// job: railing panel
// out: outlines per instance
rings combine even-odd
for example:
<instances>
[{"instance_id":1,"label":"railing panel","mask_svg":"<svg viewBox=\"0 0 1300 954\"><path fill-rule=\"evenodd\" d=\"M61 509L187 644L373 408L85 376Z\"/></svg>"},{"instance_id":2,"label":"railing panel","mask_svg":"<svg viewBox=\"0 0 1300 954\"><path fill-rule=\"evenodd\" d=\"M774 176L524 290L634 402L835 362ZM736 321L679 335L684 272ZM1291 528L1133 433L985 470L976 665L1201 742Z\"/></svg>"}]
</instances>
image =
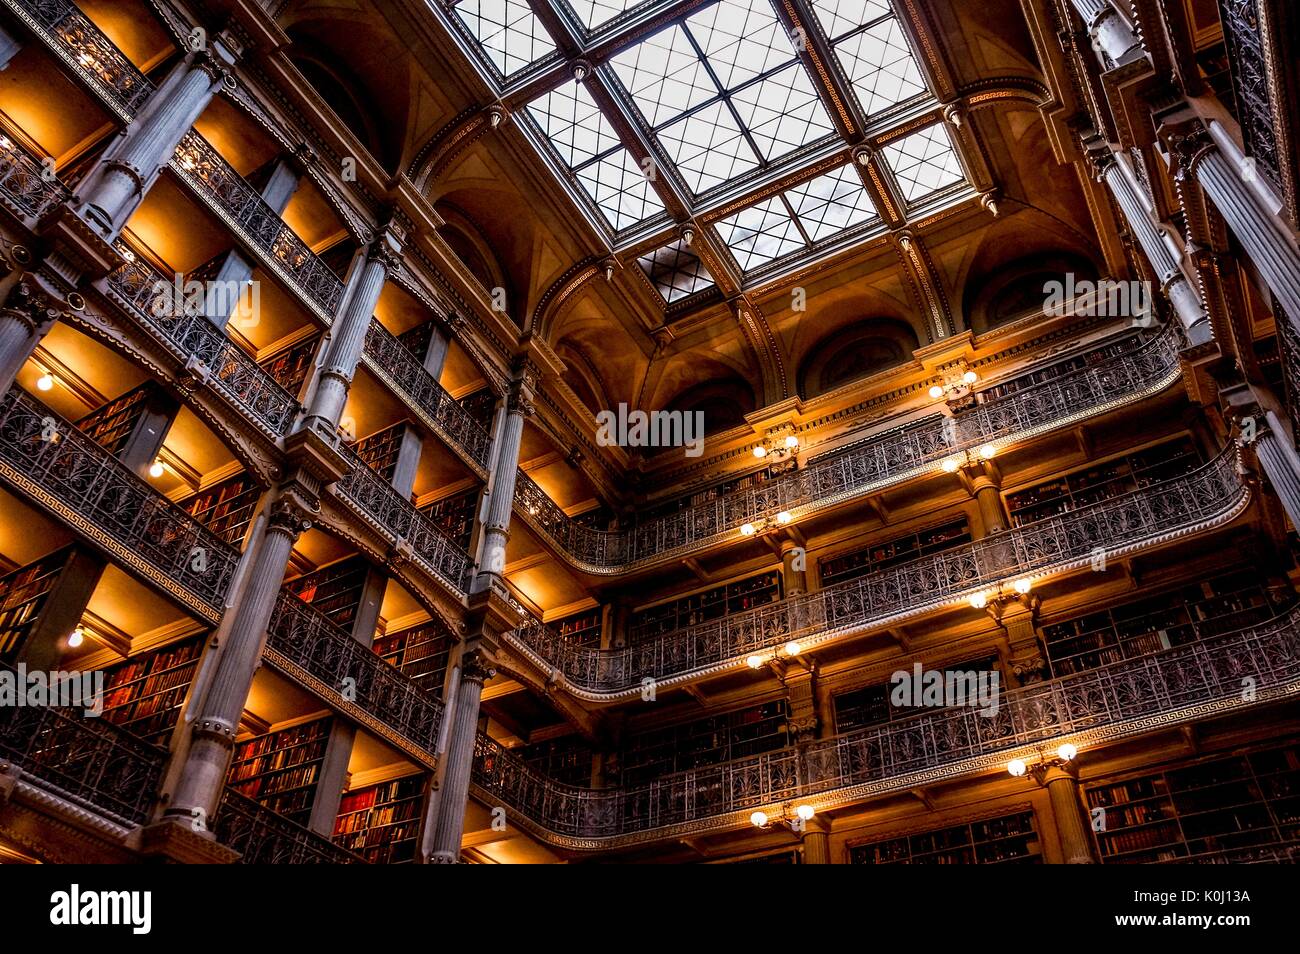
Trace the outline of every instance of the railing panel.
<instances>
[{"instance_id":1,"label":"railing panel","mask_svg":"<svg viewBox=\"0 0 1300 954\"><path fill-rule=\"evenodd\" d=\"M55 206L71 197L71 191L55 177L48 175L46 166L8 137L0 136L0 198L14 211L21 215L36 219Z\"/></svg>"},{"instance_id":2,"label":"railing panel","mask_svg":"<svg viewBox=\"0 0 1300 954\"><path fill-rule=\"evenodd\" d=\"M224 794L215 821L215 835L220 843L241 853L240 864L365 864L364 859L347 851L321 836L280 816L257 802L228 789Z\"/></svg>"}]
</instances>

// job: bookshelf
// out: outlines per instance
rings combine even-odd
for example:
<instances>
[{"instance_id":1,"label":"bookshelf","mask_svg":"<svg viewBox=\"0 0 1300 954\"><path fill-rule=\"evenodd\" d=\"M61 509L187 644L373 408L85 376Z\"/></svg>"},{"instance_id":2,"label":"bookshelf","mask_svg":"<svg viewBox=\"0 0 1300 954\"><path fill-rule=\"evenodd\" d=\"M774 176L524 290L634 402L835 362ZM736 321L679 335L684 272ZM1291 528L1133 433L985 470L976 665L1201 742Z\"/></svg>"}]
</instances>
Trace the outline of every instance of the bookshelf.
<instances>
[{"instance_id":1,"label":"bookshelf","mask_svg":"<svg viewBox=\"0 0 1300 954\"><path fill-rule=\"evenodd\" d=\"M396 336L398 341L421 362L427 357L432 337L433 325L432 321L426 321Z\"/></svg>"},{"instance_id":2,"label":"bookshelf","mask_svg":"<svg viewBox=\"0 0 1300 954\"><path fill-rule=\"evenodd\" d=\"M123 450L150 405L150 399L158 393L158 385L152 381L148 381L140 386L105 404L81 418L77 423L77 427L102 446L111 454L116 455Z\"/></svg>"},{"instance_id":3,"label":"bookshelf","mask_svg":"<svg viewBox=\"0 0 1300 954\"><path fill-rule=\"evenodd\" d=\"M594 749L580 736L572 735L522 746L516 752L527 764L553 779L567 784L586 787L592 784Z\"/></svg>"},{"instance_id":4,"label":"bookshelf","mask_svg":"<svg viewBox=\"0 0 1300 954\"><path fill-rule=\"evenodd\" d=\"M819 570L823 586L829 586L904 562L936 553L971 542L972 538L966 518L926 528L878 543L835 557L819 561Z\"/></svg>"},{"instance_id":5,"label":"bookshelf","mask_svg":"<svg viewBox=\"0 0 1300 954\"><path fill-rule=\"evenodd\" d=\"M293 395L297 395L314 362L320 335L313 335L308 338L287 347L259 362L260 366L287 392Z\"/></svg>"},{"instance_id":6,"label":"bookshelf","mask_svg":"<svg viewBox=\"0 0 1300 954\"><path fill-rule=\"evenodd\" d=\"M610 529L615 519L614 511L603 503L598 506L571 517L572 522L597 530L606 531Z\"/></svg>"},{"instance_id":7,"label":"bookshelf","mask_svg":"<svg viewBox=\"0 0 1300 954\"><path fill-rule=\"evenodd\" d=\"M285 583L286 589L324 614L340 628L350 631L361 601L369 568L362 556L352 556Z\"/></svg>"},{"instance_id":8,"label":"bookshelf","mask_svg":"<svg viewBox=\"0 0 1300 954\"><path fill-rule=\"evenodd\" d=\"M1287 592L1268 589L1258 573L1243 570L1105 609L1043 628L1043 638L1053 677L1064 676L1189 643L1205 637L1239 629L1266 620L1290 603Z\"/></svg>"},{"instance_id":9,"label":"bookshelf","mask_svg":"<svg viewBox=\"0 0 1300 954\"><path fill-rule=\"evenodd\" d=\"M404 436L409 425L408 421L403 420L393 425L354 442L350 446L360 459L386 482L391 482L395 472Z\"/></svg>"},{"instance_id":10,"label":"bookshelf","mask_svg":"<svg viewBox=\"0 0 1300 954\"><path fill-rule=\"evenodd\" d=\"M836 734L882 724L917 714L916 706L894 707L890 700L893 686L890 681L832 695ZM945 666L942 672L991 672L997 662L996 654L985 658ZM911 665L900 665L898 669L911 672Z\"/></svg>"},{"instance_id":11,"label":"bookshelf","mask_svg":"<svg viewBox=\"0 0 1300 954\"><path fill-rule=\"evenodd\" d=\"M485 430L492 431L492 421L496 405L496 398L489 389L484 388L458 399L458 404Z\"/></svg>"},{"instance_id":12,"label":"bookshelf","mask_svg":"<svg viewBox=\"0 0 1300 954\"><path fill-rule=\"evenodd\" d=\"M1039 368L1029 373L1017 376L981 390L978 396L982 402L1007 396L1044 383L1058 381L1065 376L1125 355L1131 352L1136 334L1129 334L1098 348L1089 350L1085 353L1072 356Z\"/></svg>"},{"instance_id":13,"label":"bookshelf","mask_svg":"<svg viewBox=\"0 0 1300 954\"><path fill-rule=\"evenodd\" d=\"M1190 437L1184 435L1080 469L1007 496L1007 505L1013 524L1019 526L1097 503L1190 472L1203 462Z\"/></svg>"},{"instance_id":14,"label":"bookshelf","mask_svg":"<svg viewBox=\"0 0 1300 954\"><path fill-rule=\"evenodd\" d=\"M754 471L700 489L689 494L652 505L639 516L639 521L643 523L662 517L723 497L735 492L759 485L796 468L798 462L792 458L786 461L772 464Z\"/></svg>"},{"instance_id":15,"label":"bookshelf","mask_svg":"<svg viewBox=\"0 0 1300 954\"><path fill-rule=\"evenodd\" d=\"M1123 781L1085 786L1085 800L1094 817L1094 836L1102 863L1136 864L1209 858L1220 852L1300 842L1300 744L1251 753L1211 757L1185 766L1133 776ZM1098 809L1105 809L1099 824L1096 818Z\"/></svg>"},{"instance_id":16,"label":"bookshelf","mask_svg":"<svg viewBox=\"0 0 1300 954\"><path fill-rule=\"evenodd\" d=\"M363 857L370 864L393 864L410 863L415 860L420 826L425 782L424 775L417 774L343 793L332 839L336 844Z\"/></svg>"},{"instance_id":17,"label":"bookshelf","mask_svg":"<svg viewBox=\"0 0 1300 954\"><path fill-rule=\"evenodd\" d=\"M251 521L261 493L261 488L251 476L245 473L228 479L197 493L184 503L186 510L197 520L227 543L239 546Z\"/></svg>"},{"instance_id":18,"label":"bookshelf","mask_svg":"<svg viewBox=\"0 0 1300 954\"><path fill-rule=\"evenodd\" d=\"M596 607L547 624L552 628L567 642L574 646L598 648L601 642L603 613L601 607Z\"/></svg>"},{"instance_id":19,"label":"bookshelf","mask_svg":"<svg viewBox=\"0 0 1300 954\"><path fill-rule=\"evenodd\" d=\"M0 579L0 662L12 662L22 649L28 636L38 620L49 595L72 556L72 547L65 547L16 570Z\"/></svg>"},{"instance_id":20,"label":"bookshelf","mask_svg":"<svg viewBox=\"0 0 1300 954\"><path fill-rule=\"evenodd\" d=\"M1033 812L1025 811L867 844L851 846L850 864L1042 864L1042 858Z\"/></svg>"},{"instance_id":21,"label":"bookshelf","mask_svg":"<svg viewBox=\"0 0 1300 954\"><path fill-rule=\"evenodd\" d=\"M147 742L166 748L190 685L196 672L205 637L200 635L169 646L132 658L105 670L104 718Z\"/></svg>"},{"instance_id":22,"label":"bookshelf","mask_svg":"<svg viewBox=\"0 0 1300 954\"><path fill-rule=\"evenodd\" d=\"M629 623L629 644L634 645L654 639L678 629L716 619L779 600L782 595L781 572L771 571L752 576L640 610L633 614Z\"/></svg>"},{"instance_id":23,"label":"bookshelf","mask_svg":"<svg viewBox=\"0 0 1300 954\"><path fill-rule=\"evenodd\" d=\"M735 859L730 859L718 862L718 864L737 865L793 865L802 863L802 853L800 849L792 849L783 851Z\"/></svg>"},{"instance_id":24,"label":"bookshelf","mask_svg":"<svg viewBox=\"0 0 1300 954\"><path fill-rule=\"evenodd\" d=\"M449 538L468 552L472 536L475 513L479 497L478 488L470 488L462 492L439 499L421 508Z\"/></svg>"},{"instance_id":25,"label":"bookshelf","mask_svg":"<svg viewBox=\"0 0 1300 954\"><path fill-rule=\"evenodd\" d=\"M228 776L228 783L236 791L257 801L265 807L301 825L308 823L329 735L331 718L324 718L237 742Z\"/></svg>"},{"instance_id":26,"label":"bookshelf","mask_svg":"<svg viewBox=\"0 0 1300 954\"><path fill-rule=\"evenodd\" d=\"M622 784L629 785L653 781L665 774L747 757L783 748L788 744L788 708L785 700L778 700L674 726L629 734L618 759Z\"/></svg>"},{"instance_id":27,"label":"bookshelf","mask_svg":"<svg viewBox=\"0 0 1300 954\"><path fill-rule=\"evenodd\" d=\"M432 621L380 637L372 645L373 651L413 680L425 691L440 697L452 647L456 639L440 624Z\"/></svg>"}]
</instances>

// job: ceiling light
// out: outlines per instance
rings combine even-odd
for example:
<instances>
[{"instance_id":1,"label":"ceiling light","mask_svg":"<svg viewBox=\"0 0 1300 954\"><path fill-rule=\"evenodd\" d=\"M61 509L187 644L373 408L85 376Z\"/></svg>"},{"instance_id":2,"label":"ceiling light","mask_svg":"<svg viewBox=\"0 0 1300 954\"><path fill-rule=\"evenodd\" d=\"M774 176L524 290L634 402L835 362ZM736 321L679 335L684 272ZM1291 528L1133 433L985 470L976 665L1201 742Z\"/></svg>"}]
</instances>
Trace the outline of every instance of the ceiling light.
<instances>
[{"instance_id":1,"label":"ceiling light","mask_svg":"<svg viewBox=\"0 0 1300 954\"><path fill-rule=\"evenodd\" d=\"M997 452L997 448L992 444L984 444L979 449L979 456L985 460L993 458Z\"/></svg>"},{"instance_id":2,"label":"ceiling light","mask_svg":"<svg viewBox=\"0 0 1300 954\"><path fill-rule=\"evenodd\" d=\"M763 658L760 655L754 654L747 657L746 662L749 668L757 670L763 666L764 662Z\"/></svg>"},{"instance_id":3,"label":"ceiling light","mask_svg":"<svg viewBox=\"0 0 1300 954\"><path fill-rule=\"evenodd\" d=\"M69 636L67 641L67 645L72 648L78 648L84 641L84 631L81 626L77 626Z\"/></svg>"},{"instance_id":4,"label":"ceiling light","mask_svg":"<svg viewBox=\"0 0 1300 954\"><path fill-rule=\"evenodd\" d=\"M1022 760L1018 759L1013 759L1007 764L1007 769L1010 774L1015 777L1021 777L1025 775L1027 771L1026 763Z\"/></svg>"},{"instance_id":5,"label":"ceiling light","mask_svg":"<svg viewBox=\"0 0 1300 954\"><path fill-rule=\"evenodd\" d=\"M798 817L803 820L807 821L813 818L815 814L815 810L811 805L801 804L795 810Z\"/></svg>"},{"instance_id":6,"label":"ceiling light","mask_svg":"<svg viewBox=\"0 0 1300 954\"><path fill-rule=\"evenodd\" d=\"M785 653L790 656L796 656L800 651L800 644L796 641L789 641L784 647Z\"/></svg>"},{"instance_id":7,"label":"ceiling light","mask_svg":"<svg viewBox=\"0 0 1300 954\"><path fill-rule=\"evenodd\" d=\"M1070 743L1063 743L1057 750L1057 755L1063 760L1067 762L1073 760L1076 756L1078 751L1076 746Z\"/></svg>"},{"instance_id":8,"label":"ceiling light","mask_svg":"<svg viewBox=\"0 0 1300 954\"><path fill-rule=\"evenodd\" d=\"M763 445L758 445L753 450L753 454L756 458L763 459L767 454L767 448Z\"/></svg>"},{"instance_id":9,"label":"ceiling light","mask_svg":"<svg viewBox=\"0 0 1300 954\"><path fill-rule=\"evenodd\" d=\"M41 391L47 391L51 390L54 384L54 379L48 372L39 376L36 382L36 387Z\"/></svg>"},{"instance_id":10,"label":"ceiling light","mask_svg":"<svg viewBox=\"0 0 1300 954\"><path fill-rule=\"evenodd\" d=\"M782 510L777 515L777 521L781 524L789 524L793 519L793 515L788 511Z\"/></svg>"},{"instance_id":11,"label":"ceiling light","mask_svg":"<svg viewBox=\"0 0 1300 954\"><path fill-rule=\"evenodd\" d=\"M766 826L768 822L768 816L763 811L756 811L751 814L750 819L751 822L755 827L762 828Z\"/></svg>"},{"instance_id":12,"label":"ceiling light","mask_svg":"<svg viewBox=\"0 0 1300 954\"><path fill-rule=\"evenodd\" d=\"M958 469L960 465L960 461L956 457L951 457L944 460L941 465L943 470L948 473L955 473Z\"/></svg>"},{"instance_id":13,"label":"ceiling light","mask_svg":"<svg viewBox=\"0 0 1300 954\"><path fill-rule=\"evenodd\" d=\"M929 388L929 394L931 398L937 400L943 397L944 393L944 388L940 385L936 384Z\"/></svg>"},{"instance_id":14,"label":"ceiling light","mask_svg":"<svg viewBox=\"0 0 1300 954\"><path fill-rule=\"evenodd\" d=\"M987 594L980 592L971 595L968 599L971 606L976 609L983 609L987 604Z\"/></svg>"},{"instance_id":15,"label":"ceiling light","mask_svg":"<svg viewBox=\"0 0 1300 954\"><path fill-rule=\"evenodd\" d=\"M967 370L963 375L962 379L965 384L970 385L975 383L978 379L978 374L973 370Z\"/></svg>"},{"instance_id":16,"label":"ceiling light","mask_svg":"<svg viewBox=\"0 0 1300 954\"><path fill-rule=\"evenodd\" d=\"M1013 587L1017 593L1023 595L1030 592L1032 585L1032 581L1029 577L1016 580L1013 584Z\"/></svg>"},{"instance_id":17,"label":"ceiling light","mask_svg":"<svg viewBox=\"0 0 1300 954\"><path fill-rule=\"evenodd\" d=\"M164 467L161 462L156 460L149 468L149 475L154 478L158 478L162 477L165 471Z\"/></svg>"},{"instance_id":18,"label":"ceiling light","mask_svg":"<svg viewBox=\"0 0 1300 954\"><path fill-rule=\"evenodd\" d=\"M751 536L755 534L756 530L754 524L747 522L740 527L741 534L745 536Z\"/></svg>"}]
</instances>

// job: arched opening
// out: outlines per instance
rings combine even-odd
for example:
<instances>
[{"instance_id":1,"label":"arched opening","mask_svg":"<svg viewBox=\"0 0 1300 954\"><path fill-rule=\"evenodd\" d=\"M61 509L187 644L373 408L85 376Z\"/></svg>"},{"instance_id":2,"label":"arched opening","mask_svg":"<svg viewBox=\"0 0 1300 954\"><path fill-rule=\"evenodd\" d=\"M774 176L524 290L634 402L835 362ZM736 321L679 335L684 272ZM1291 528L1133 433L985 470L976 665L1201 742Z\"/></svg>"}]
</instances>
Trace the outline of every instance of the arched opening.
<instances>
[{"instance_id":1,"label":"arched opening","mask_svg":"<svg viewBox=\"0 0 1300 954\"><path fill-rule=\"evenodd\" d=\"M916 332L909 324L892 319L877 318L863 321L827 335L810 352L801 365L799 376L799 393L806 399L821 395L841 386L907 362L919 344Z\"/></svg>"}]
</instances>

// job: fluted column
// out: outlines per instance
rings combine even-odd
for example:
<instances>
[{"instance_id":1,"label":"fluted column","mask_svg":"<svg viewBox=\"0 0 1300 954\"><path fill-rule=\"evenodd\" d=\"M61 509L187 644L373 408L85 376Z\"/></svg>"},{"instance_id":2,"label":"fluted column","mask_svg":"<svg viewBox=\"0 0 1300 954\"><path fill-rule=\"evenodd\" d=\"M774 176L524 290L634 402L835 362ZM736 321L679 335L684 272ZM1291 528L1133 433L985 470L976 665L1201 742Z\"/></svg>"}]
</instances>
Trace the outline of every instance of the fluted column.
<instances>
[{"instance_id":1,"label":"fluted column","mask_svg":"<svg viewBox=\"0 0 1300 954\"><path fill-rule=\"evenodd\" d=\"M1265 413L1265 426L1256 437L1255 446L1256 456L1293 526L1300 529L1300 457L1287 440L1283 426L1272 410Z\"/></svg>"},{"instance_id":2,"label":"fluted column","mask_svg":"<svg viewBox=\"0 0 1300 954\"><path fill-rule=\"evenodd\" d=\"M398 266L400 247L390 235L385 234L370 245L356 287L345 297L341 312L334 320L330 333L331 337L307 415L309 420L324 421L330 429L337 427L345 407L350 384L362 355L366 335L389 271Z\"/></svg>"},{"instance_id":3,"label":"fluted column","mask_svg":"<svg viewBox=\"0 0 1300 954\"><path fill-rule=\"evenodd\" d=\"M781 541L782 570L785 596L789 597L805 593L807 588L807 581L806 565L807 557L805 548L799 545L795 539L788 537Z\"/></svg>"},{"instance_id":4,"label":"fluted column","mask_svg":"<svg viewBox=\"0 0 1300 954\"><path fill-rule=\"evenodd\" d=\"M1075 762L1043 768L1035 773L1035 780L1047 789L1064 863L1069 864L1085 864L1094 862L1092 842L1088 826L1085 821L1084 809L1079 790Z\"/></svg>"},{"instance_id":5,"label":"fluted column","mask_svg":"<svg viewBox=\"0 0 1300 954\"><path fill-rule=\"evenodd\" d=\"M525 418L533 413L530 389L522 376L512 384L506 407L506 415L498 439L499 443L488 488L478 573L471 587L472 592L483 592L489 588L494 577L499 577L504 569L518 465L518 460Z\"/></svg>"},{"instance_id":6,"label":"fluted column","mask_svg":"<svg viewBox=\"0 0 1300 954\"><path fill-rule=\"evenodd\" d=\"M18 372L31 355L40 341L58 319L59 311L29 276L17 271L13 271L0 280L0 344L0 394L7 393L12 386Z\"/></svg>"},{"instance_id":7,"label":"fluted column","mask_svg":"<svg viewBox=\"0 0 1300 954\"><path fill-rule=\"evenodd\" d=\"M192 737L167 816L188 821L197 829L203 829L217 808L243 709L260 661L268 626L274 611L289 558L298 536L310 526L303 509L292 499L280 499L271 506L265 529L247 576L246 587L228 614L231 621L220 646L216 667L193 724Z\"/></svg>"},{"instance_id":8,"label":"fluted column","mask_svg":"<svg viewBox=\"0 0 1300 954\"><path fill-rule=\"evenodd\" d=\"M1073 0L1073 5L1085 23L1096 50L1109 60L1108 67L1118 66L1142 54L1141 45L1128 23L1107 0Z\"/></svg>"},{"instance_id":9,"label":"fluted column","mask_svg":"<svg viewBox=\"0 0 1300 954\"><path fill-rule=\"evenodd\" d=\"M1000 472L992 462L984 461L977 464L970 464L962 468L960 474L963 484L976 502L980 515L981 537L1005 531L1009 525L1009 519L1001 497L1000 484Z\"/></svg>"},{"instance_id":10,"label":"fluted column","mask_svg":"<svg viewBox=\"0 0 1300 954\"><path fill-rule=\"evenodd\" d=\"M220 42L214 41L207 49L190 54L178 79L164 85L128 129L125 138L111 152L101 169L92 177L82 209L83 213L110 240L116 236L174 153L181 139L206 108L218 89L227 79L235 58Z\"/></svg>"},{"instance_id":11,"label":"fluted column","mask_svg":"<svg viewBox=\"0 0 1300 954\"><path fill-rule=\"evenodd\" d=\"M431 844L430 863L458 863L473 765L480 702L484 682L495 674L481 650L473 649L464 654L461 659L453 709L449 715L453 720L444 757L444 770L438 794L438 810L434 819L434 832Z\"/></svg>"},{"instance_id":12,"label":"fluted column","mask_svg":"<svg viewBox=\"0 0 1300 954\"><path fill-rule=\"evenodd\" d=\"M818 819L814 819L805 823L802 839L804 864L831 864L829 844L829 829L827 824Z\"/></svg>"}]
</instances>

